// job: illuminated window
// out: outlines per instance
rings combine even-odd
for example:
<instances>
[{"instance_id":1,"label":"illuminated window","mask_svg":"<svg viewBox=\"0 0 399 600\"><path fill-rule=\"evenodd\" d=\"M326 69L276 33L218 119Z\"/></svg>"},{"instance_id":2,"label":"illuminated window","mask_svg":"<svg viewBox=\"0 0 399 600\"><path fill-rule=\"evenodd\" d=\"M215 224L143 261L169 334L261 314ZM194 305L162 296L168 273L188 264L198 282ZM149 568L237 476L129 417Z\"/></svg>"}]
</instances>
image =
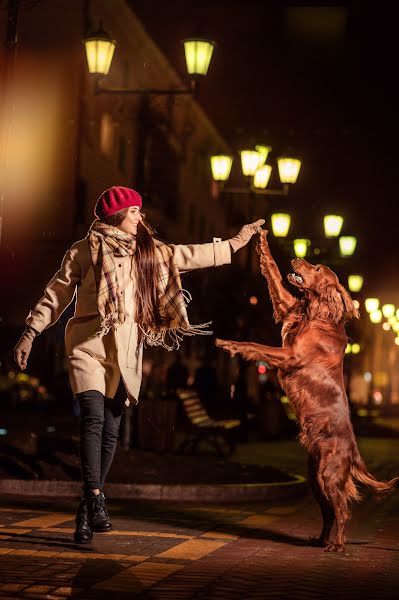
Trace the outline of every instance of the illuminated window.
<instances>
[{"instance_id":1,"label":"illuminated window","mask_svg":"<svg viewBox=\"0 0 399 600\"><path fill-rule=\"evenodd\" d=\"M112 117L109 113L103 113L101 118L100 129L100 150L103 155L110 157L113 155L115 139L114 138L115 127L115 123L113 122Z\"/></svg>"}]
</instances>

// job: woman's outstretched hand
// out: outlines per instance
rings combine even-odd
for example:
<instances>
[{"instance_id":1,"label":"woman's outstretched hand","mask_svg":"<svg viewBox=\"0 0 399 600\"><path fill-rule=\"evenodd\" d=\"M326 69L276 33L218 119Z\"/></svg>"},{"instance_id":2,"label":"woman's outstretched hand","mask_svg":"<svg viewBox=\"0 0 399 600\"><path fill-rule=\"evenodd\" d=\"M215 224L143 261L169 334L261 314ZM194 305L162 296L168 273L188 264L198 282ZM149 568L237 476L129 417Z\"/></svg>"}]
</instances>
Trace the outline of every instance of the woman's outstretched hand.
<instances>
[{"instance_id":1,"label":"woman's outstretched hand","mask_svg":"<svg viewBox=\"0 0 399 600\"><path fill-rule=\"evenodd\" d=\"M265 222L265 219L260 219L253 223L244 225L236 236L228 240L234 252L245 246L250 240L254 234L260 231L261 227Z\"/></svg>"}]
</instances>

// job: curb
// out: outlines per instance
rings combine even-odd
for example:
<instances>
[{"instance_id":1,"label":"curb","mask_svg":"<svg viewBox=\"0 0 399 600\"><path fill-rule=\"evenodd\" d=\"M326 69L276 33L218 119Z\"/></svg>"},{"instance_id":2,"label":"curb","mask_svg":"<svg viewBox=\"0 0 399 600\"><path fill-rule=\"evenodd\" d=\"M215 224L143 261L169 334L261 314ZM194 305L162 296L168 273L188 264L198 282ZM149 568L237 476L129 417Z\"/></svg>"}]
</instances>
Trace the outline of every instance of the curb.
<instances>
[{"instance_id":1,"label":"curb","mask_svg":"<svg viewBox=\"0 0 399 600\"><path fill-rule=\"evenodd\" d=\"M226 502L230 503L251 501L278 500L292 498L303 494L306 490L306 479L298 475L292 475L292 481L280 482L245 484L180 484L172 485L150 484L133 484L111 483L107 484L106 489L107 498L123 500L131 499L144 500L157 500L191 502L195 501L208 502ZM0 494L8 494L16 496L69 497L79 498L82 493L82 483L73 481L3 479L0 483Z\"/></svg>"}]
</instances>

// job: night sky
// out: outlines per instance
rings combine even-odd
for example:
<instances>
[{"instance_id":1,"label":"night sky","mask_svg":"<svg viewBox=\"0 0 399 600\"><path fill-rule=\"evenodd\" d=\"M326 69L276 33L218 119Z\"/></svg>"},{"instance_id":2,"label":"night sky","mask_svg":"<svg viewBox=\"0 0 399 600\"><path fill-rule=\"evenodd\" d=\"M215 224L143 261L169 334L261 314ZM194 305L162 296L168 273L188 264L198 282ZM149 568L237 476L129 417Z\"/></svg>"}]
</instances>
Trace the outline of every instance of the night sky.
<instances>
[{"instance_id":1,"label":"night sky","mask_svg":"<svg viewBox=\"0 0 399 600\"><path fill-rule=\"evenodd\" d=\"M208 76L201 84L199 102L234 151L261 141L273 147L272 160L290 147L303 161L301 176L286 200L276 202L275 207L287 209L293 216L293 234L316 239L322 236L322 216L329 211L341 213L345 218L344 233L357 235L359 242L354 267L366 274L365 293L387 294L394 302L399 303L397 287L397 237L399 210L395 192L397 152L397 97L393 94L397 76L394 23L376 3L358 2L334 2L302 3L256 0L203 0L199 2L176 0L170 2L131 0L130 4L152 37L180 73L185 73L184 57L180 41L198 32L214 40L217 45ZM236 154L236 170L240 159Z\"/></svg>"}]
</instances>

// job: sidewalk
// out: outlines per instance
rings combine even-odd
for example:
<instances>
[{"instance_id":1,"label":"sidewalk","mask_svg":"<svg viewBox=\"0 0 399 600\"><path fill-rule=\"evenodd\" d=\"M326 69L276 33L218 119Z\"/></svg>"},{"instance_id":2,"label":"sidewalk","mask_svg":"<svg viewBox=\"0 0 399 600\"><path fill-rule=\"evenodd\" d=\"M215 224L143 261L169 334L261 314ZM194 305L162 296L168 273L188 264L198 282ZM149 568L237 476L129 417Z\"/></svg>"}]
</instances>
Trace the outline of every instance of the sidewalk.
<instances>
[{"instance_id":1,"label":"sidewalk","mask_svg":"<svg viewBox=\"0 0 399 600\"><path fill-rule=\"evenodd\" d=\"M209 600L289 599L311 599L390 600L396 598L399 581L399 495L397 490L387 501L379 503L369 499L354 507L348 533L349 543L344 555L329 554L307 545L307 538L320 532L321 520L317 506L310 495L284 502L205 506L201 504L153 503L110 501L110 509L114 530L108 534L96 534L90 546L77 546L72 539L75 502L61 500L4 498L0 504L0 598L35 598L124 599L135 597L149 600L202 598ZM362 439L359 446L371 472L380 478L398 472L399 439ZM293 467L298 472L305 469L304 455L296 442L272 442L252 446L252 460ZM237 453L249 457L250 449L242 444Z\"/></svg>"}]
</instances>

